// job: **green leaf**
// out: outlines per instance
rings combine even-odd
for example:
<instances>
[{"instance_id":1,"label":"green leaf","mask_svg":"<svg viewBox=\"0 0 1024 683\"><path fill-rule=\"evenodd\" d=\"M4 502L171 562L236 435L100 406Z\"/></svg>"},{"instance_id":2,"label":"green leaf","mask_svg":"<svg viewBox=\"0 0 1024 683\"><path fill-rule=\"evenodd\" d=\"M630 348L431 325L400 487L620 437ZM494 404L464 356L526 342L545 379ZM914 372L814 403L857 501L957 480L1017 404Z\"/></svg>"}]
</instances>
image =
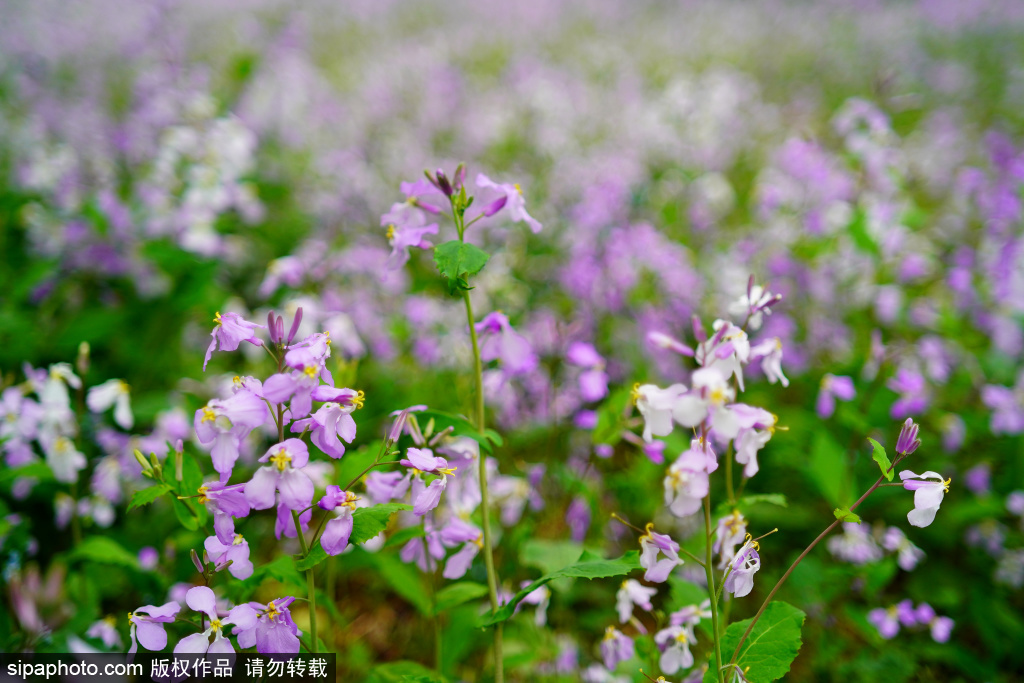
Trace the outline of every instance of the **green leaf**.
<instances>
[{"instance_id":1,"label":"green leaf","mask_svg":"<svg viewBox=\"0 0 1024 683\"><path fill-rule=\"evenodd\" d=\"M762 503L769 504L781 507L788 507L788 502L786 496L780 493L769 493L767 494L754 494L741 497L737 503L741 506L750 506Z\"/></svg>"},{"instance_id":2,"label":"green leaf","mask_svg":"<svg viewBox=\"0 0 1024 683\"><path fill-rule=\"evenodd\" d=\"M847 487L849 480L847 459L844 451L826 431L820 429L815 435L812 442L809 465L807 471L829 503L834 506L842 505L847 497Z\"/></svg>"},{"instance_id":3,"label":"green leaf","mask_svg":"<svg viewBox=\"0 0 1024 683\"><path fill-rule=\"evenodd\" d=\"M489 260L490 255L476 246L457 240L453 240L437 246L434 250L434 261L441 275L448 279L449 292L454 293L458 291L470 289L467 278L480 272Z\"/></svg>"},{"instance_id":4,"label":"green leaf","mask_svg":"<svg viewBox=\"0 0 1024 683\"><path fill-rule=\"evenodd\" d=\"M136 555L127 550L116 541L106 536L90 536L76 547L71 554L72 558L91 562L116 565L133 569L140 569Z\"/></svg>"},{"instance_id":5,"label":"green leaf","mask_svg":"<svg viewBox=\"0 0 1024 683\"><path fill-rule=\"evenodd\" d=\"M512 616L518 603L531 592L553 580L561 578L584 578L591 579L625 575L639 568L639 551L630 551L619 558L605 560L585 549L576 563L546 575L536 580L515 594L512 599L492 615L484 615L479 623L481 627L490 626L507 620Z\"/></svg>"},{"instance_id":6,"label":"green leaf","mask_svg":"<svg viewBox=\"0 0 1024 683\"><path fill-rule=\"evenodd\" d=\"M466 602L482 597L488 593L488 589L486 585L470 581L462 581L445 587L436 593L435 604L435 613L439 614Z\"/></svg>"},{"instance_id":7,"label":"green leaf","mask_svg":"<svg viewBox=\"0 0 1024 683\"><path fill-rule=\"evenodd\" d=\"M353 513L353 529L349 539L349 543L357 544L362 543L376 536L386 529L392 514L400 510L411 510L412 506L400 503L387 503L366 508L357 508ZM295 555L295 566L298 571L305 571L317 565L327 559L328 555L323 549L319 541L315 545L304 559Z\"/></svg>"},{"instance_id":8,"label":"green leaf","mask_svg":"<svg viewBox=\"0 0 1024 683\"><path fill-rule=\"evenodd\" d=\"M435 671L413 661L398 661L377 665L369 673L366 679L367 683L446 683L448 679Z\"/></svg>"},{"instance_id":9,"label":"green leaf","mask_svg":"<svg viewBox=\"0 0 1024 683\"><path fill-rule=\"evenodd\" d=\"M841 522L853 522L859 524L861 523L861 518L856 514L850 511L848 507L843 507L834 509L834 517Z\"/></svg>"},{"instance_id":10,"label":"green leaf","mask_svg":"<svg viewBox=\"0 0 1024 683\"><path fill-rule=\"evenodd\" d=\"M167 492L172 491L171 487L165 484L159 484L139 491L135 492L128 507L128 511L150 504Z\"/></svg>"},{"instance_id":11,"label":"green leaf","mask_svg":"<svg viewBox=\"0 0 1024 683\"><path fill-rule=\"evenodd\" d=\"M452 426L454 436L463 436L471 438L478 442L482 451L492 453L492 441L498 445L502 445L501 437L491 430L486 430L485 434L480 433L470 421L463 417L440 411L430 410L415 412L416 419L422 430L432 419L434 423L432 434L442 431Z\"/></svg>"},{"instance_id":12,"label":"green leaf","mask_svg":"<svg viewBox=\"0 0 1024 683\"><path fill-rule=\"evenodd\" d=\"M873 449L872 459L879 464L882 474L886 477L887 481L892 481L895 473L891 463L887 455L885 448L875 440L869 437L868 440L872 445Z\"/></svg>"},{"instance_id":13,"label":"green leaf","mask_svg":"<svg viewBox=\"0 0 1024 683\"><path fill-rule=\"evenodd\" d=\"M543 574L551 573L571 564L579 558L583 550L583 546L578 543L566 540L560 541L545 539L530 539L523 543L520 550L520 563L524 566L537 568ZM567 591L571 586L572 579L566 578L553 581L550 588L560 592Z\"/></svg>"},{"instance_id":14,"label":"green leaf","mask_svg":"<svg viewBox=\"0 0 1024 683\"><path fill-rule=\"evenodd\" d=\"M40 481L50 481L54 479L52 469L44 462L38 462L16 468L6 468L0 469L0 483L22 477L32 477Z\"/></svg>"},{"instance_id":15,"label":"green leaf","mask_svg":"<svg viewBox=\"0 0 1024 683\"><path fill-rule=\"evenodd\" d=\"M742 671L750 668L746 675L751 682L762 683L777 680L787 673L801 646L801 628L806 614L785 602L775 601L770 603L747 638L736 661ZM724 663L730 660L742 635L753 619L748 619L728 625L724 636L721 649ZM705 674L704 683L712 683L717 680L713 667Z\"/></svg>"},{"instance_id":16,"label":"green leaf","mask_svg":"<svg viewBox=\"0 0 1024 683\"><path fill-rule=\"evenodd\" d=\"M199 522L196 515L191 507L187 505L184 501L174 497L172 500L172 506L176 516L180 523L187 529L191 531L199 530Z\"/></svg>"},{"instance_id":17,"label":"green leaf","mask_svg":"<svg viewBox=\"0 0 1024 683\"><path fill-rule=\"evenodd\" d=\"M425 536L423 526L413 526L399 530L390 536L385 543L385 547L389 547L397 545L403 545L414 538L419 538Z\"/></svg>"}]
</instances>

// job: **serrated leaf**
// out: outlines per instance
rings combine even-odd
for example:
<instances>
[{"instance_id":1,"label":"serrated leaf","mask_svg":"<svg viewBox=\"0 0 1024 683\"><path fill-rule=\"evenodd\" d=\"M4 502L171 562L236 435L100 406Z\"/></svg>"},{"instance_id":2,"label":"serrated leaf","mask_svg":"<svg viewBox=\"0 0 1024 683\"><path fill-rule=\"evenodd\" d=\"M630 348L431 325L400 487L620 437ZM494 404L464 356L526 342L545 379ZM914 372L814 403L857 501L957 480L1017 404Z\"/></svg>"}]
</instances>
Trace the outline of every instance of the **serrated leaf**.
<instances>
[{"instance_id":1,"label":"serrated leaf","mask_svg":"<svg viewBox=\"0 0 1024 683\"><path fill-rule=\"evenodd\" d=\"M152 503L161 496L170 491L173 491L171 487L165 484L160 484L135 492L127 509L129 511Z\"/></svg>"},{"instance_id":2,"label":"serrated leaf","mask_svg":"<svg viewBox=\"0 0 1024 683\"><path fill-rule=\"evenodd\" d=\"M779 679L787 673L801 646L801 628L806 614L785 602L775 601L770 603L747 638L737 659L740 670L746 670L747 679L756 683L765 683ZM721 650L724 662L730 660L742 635L753 619L748 619L728 625L724 635ZM712 667L705 675L703 683L713 683L718 680Z\"/></svg>"},{"instance_id":3,"label":"serrated leaf","mask_svg":"<svg viewBox=\"0 0 1024 683\"><path fill-rule=\"evenodd\" d=\"M484 627L505 621L512 616L517 605L531 592L555 579L564 578L602 578L625 575L639 568L639 551L630 551L621 557L607 560L585 550L576 563L546 575L534 581L514 595L512 599L492 615L484 615L478 625Z\"/></svg>"},{"instance_id":4,"label":"serrated leaf","mask_svg":"<svg viewBox=\"0 0 1024 683\"><path fill-rule=\"evenodd\" d=\"M859 524L861 523L861 518L856 514L850 511L848 507L843 507L834 509L834 517L841 522L851 522Z\"/></svg>"},{"instance_id":5,"label":"serrated leaf","mask_svg":"<svg viewBox=\"0 0 1024 683\"><path fill-rule=\"evenodd\" d=\"M439 614L466 602L482 597L488 593L488 589L486 585L470 581L462 581L445 587L437 592L435 599L435 613Z\"/></svg>"},{"instance_id":6,"label":"serrated leaf","mask_svg":"<svg viewBox=\"0 0 1024 683\"><path fill-rule=\"evenodd\" d=\"M895 473L891 463L887 455L885 448L875 440L869 437L868 440L872 445L873 450L872 459L877 462L881 470L882 474L886 477L887 481L892 481Z\"/></svg>"},{"instance_id":7,"label":"serrated leaf","mask_svg":"<svg viewBox=\"0 0 1024 683\"><path fill-rule=\"evenodd\" d=\"M81 542L71 553L71 557L92 562L117 565L133 569L140 569L137 557L114 540L105 536L90 536Z\"/></svg>"},{"instance_id":8,"label":"serrated leaf","mask_svg":"<svg viewBox=\"0 0 1024 683\"><path fill-rule=\"evenodd\" d=\"M401 503L387 503L366 508L357 508L353 513L353 529L348 542L354 544L362 543L376 536L386 529L392 514L401 510L411 510L412 506ZM323 549L319 541L315 545L304 559L295 555L295 566L298 571L305 571L317 565L328 558L328 554Z\"/></svg>"},{"instance_id":9,"label":"serrated leaf","mask_svg":"<svg viewBox=\"0 0 1024 683\"><path fill-rule=\"evenodd\" d=\"M467 277L476 274L481 271L490 258L489 254L476 246L457 240L453 240L437 246L434 250L434 261L441 275L448 279L449 292L469 289Z\"/></svg>"}]
</instances>

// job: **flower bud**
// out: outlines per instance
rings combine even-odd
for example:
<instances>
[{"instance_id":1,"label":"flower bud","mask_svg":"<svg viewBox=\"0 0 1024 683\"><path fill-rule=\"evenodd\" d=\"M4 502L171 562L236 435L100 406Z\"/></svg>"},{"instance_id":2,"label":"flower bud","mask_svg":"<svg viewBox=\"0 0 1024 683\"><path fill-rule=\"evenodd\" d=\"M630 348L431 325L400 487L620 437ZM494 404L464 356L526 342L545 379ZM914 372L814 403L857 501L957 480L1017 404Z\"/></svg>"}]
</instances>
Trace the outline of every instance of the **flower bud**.
<instances>
[{"instance_id":1,"label":"flower bud","mask_svg":"<svg viewBox=\"0 0 1024 683\"><path fill-rule=\"evenodd\" d=\"M703 342L707 341L707 335L701 320L696 314L692 318L692 324L695 337L699 342Z\"/></svg>"},{"instance_id":2,"label":"flower bud","mask_svg":"<svg viewBox=\"0 0 1024 683\"><path fill-rule=\"evenodd\" d=\"M204 566L197 553L194 549L190 549L190 556L193 563L196 568L201 574L205 574Z\"/></svg>"},{"instance_id":3,"label":"flower bud","mask_svg":"<svg viewBox=\"0 0 1024 683\"><path fill-rule=\"evenodd\" d=\"M492 216L501 210L506 204L508 199L507 195L503 195L484 208L483 214L486 218Z\"/></svg>"},{"instance_id":4,"label":"flower bud","mask_svg":"<svg viewBox=\"0 0 1024 683\"><path fill-rule=\"evenodd\" d=\"M137 448L132 452L135 458L142 468L142 474L148 478L153 478L153 472L150 464L142 453Z\"/></svg>"},{"instance_id":5,"label":"flower bud","mask_svg":"<svg viewBox=\"0 0 1024 683\"><path fill-rule=\"evenodd\" d=\"M288 336L287 344L291 345L299 329L303 315L303 310L301 306L297 308Z\"/></svg>"},{"instance_id":6,"label":"flower bud","mask_svg":"<svg viewBox=\"0 0 1024 683\"><path fill-rule=\"evenodd\" d=\"M268 334L272 343L276 344L280 342L280 340L276 334L276 320L274 312L270 311L268 314L267 323Z\"/></svg>"},{"instance_id":7,"label":"flower bud","mask_svg":"<svg viewBox=\"0 0 1024 683\"><path fill-rule=\"evenodd\" d=\"M466 167L464 162L458 165L453 176L453 186L454 190L458 191L464 187L466 175Z\"/></svg>"},{"instance_id":8,"label":"flower bud","mask_svg":"<svg viewBox=\"0 0 1024 683\"><path fill-rule=\"evenodd\" d=\"M907 418L902 428L896 444L896 452L905 456L914 452L922 444L921 440L917 438L919 430L919 425L915 424L911 418Z\"/></svg>"},{"instance_id":9,"label":"flower bud","mask_svg":"<svg viewBox=\"0 0 1024 683\"><path fill-rule=\"evenodd\" d=\"M90 346L87 341L83 341L79 344L78 351L78 355L76 361L76 368L79 374L83 376L87 374L90 364Z\"/></svg>"},{"instance_id":10,"label":"flower bud","mask_svg":"<svg viewBox=\"0 0 1024 683\"><path fill-rule=\"evenodd\" d=\"M455 193L450 182L442 169L437 169L436 174L436 185L447 197L451 197Z\"/></svg>"}]
</instances>

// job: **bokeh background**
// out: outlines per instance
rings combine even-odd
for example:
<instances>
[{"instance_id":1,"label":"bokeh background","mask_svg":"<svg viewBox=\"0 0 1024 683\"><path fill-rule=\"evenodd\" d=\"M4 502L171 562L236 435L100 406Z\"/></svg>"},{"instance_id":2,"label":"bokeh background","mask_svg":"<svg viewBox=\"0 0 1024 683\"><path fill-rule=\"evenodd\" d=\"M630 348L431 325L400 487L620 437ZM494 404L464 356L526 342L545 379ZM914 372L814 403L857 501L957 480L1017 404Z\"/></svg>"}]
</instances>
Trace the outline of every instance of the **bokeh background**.
<instances>
[{"instance_id":1,"label":"bokeh background","mask_svg":"<svg viewBox=\"0 0 1024 683\"><path fill-rule=\"evenodd\" d=\"M1024 676L1024 373L1024 214L1024 4L1010 0L887 2L639 2L616 0L529 2L246 1L8 0L0 10L0 366L3 388L24 387L26 369L79 360L81 341L89 344L86 387L117 377L129 383L136 425L128 431L77 406L87 468L72 488L49 475L36 444L28 461L4 432L5 465L0 471L1 649L68 651L97 619L122 615L197 578L187 554L204 536L180 527L167 500L127 513L131 492L147 486L130 452L178 438L213 472L191 433L191 415L237 374L269 375L271 362L252 346L201 365L215 311L234 311L255 322L303 307L305 332L331 331L337 384L366 390L357 441L330 476L345 481L363 468L359 447L379 437L391 411L417 403L468 413L473 396L466 318L422 252L399 272L384 267L390 250L380 218L424 168L468 168L520 186L540 235L497 216L473 227L471 239L495 255L472 290L477 312L502 310L532 345L541 363L519 376L488 372L488 420L506 439L497 459L508 480L498 565L508 589L574 559L584 546L613 557L636 547L635 534L608 518L614 510L636 521L656 519L694 551L704 547L696 525L666 517L660 503L664 469L622 434L621 414L633 382L688 381L687 363L646 341L648 331L662 331L692 342L691 314L711 322L745 291L750 273L784 297L755 339L780 338L789 387L768 383L751 367L746 401L777 413L783 426L764 451L747 493L783 493L788 504L757 503L744 510L756 529L781 531L762 543L762 566L753 595L730 606L732 620L750 616L795 555L876 477L866 437L892 446L905 416L921 422L923 445L908 468L952 476L952 487L933 526L909 528L910 495L882 489L858 510L866 523L808 557L779 596L808 612L792 681L1014 681ZM326 597L321 631L347 680L394 680L433 664L425 578L391 546L341 555L319 570ZM554 584L544 625L528 607L506 629L509 675L522 680L579 680L599 660L598 643L614 616L615 580ZM479 604L469 601L442 616L446 647L437 669L452 680L481 680L489 638L474 626ZM267 600L302 589L302 579L284 563L268 518L246 525L259 573L231 596ZM949 641L936 643L925 624L884 640L866 614L911 599L955 620ZM573 341L593 344L606 361L612 394L589 402L565 353ZM899 527L927 556L908 572L883 542L889 527ZM695 577L684 570L657 607L687 604ZM85 536L115 544L78 548L67 526L73 497ZM852 378L856 396L827 409L832 375ZM245 457L250 464L270 443L258 433ZM636 681L643 657L617 672ZM671 458L687 445L678 436L665 447ZM5 402L5 419L16 422L19 408ZM479 560L469 578L484 581Z\"/></svg>"}]
</instances>

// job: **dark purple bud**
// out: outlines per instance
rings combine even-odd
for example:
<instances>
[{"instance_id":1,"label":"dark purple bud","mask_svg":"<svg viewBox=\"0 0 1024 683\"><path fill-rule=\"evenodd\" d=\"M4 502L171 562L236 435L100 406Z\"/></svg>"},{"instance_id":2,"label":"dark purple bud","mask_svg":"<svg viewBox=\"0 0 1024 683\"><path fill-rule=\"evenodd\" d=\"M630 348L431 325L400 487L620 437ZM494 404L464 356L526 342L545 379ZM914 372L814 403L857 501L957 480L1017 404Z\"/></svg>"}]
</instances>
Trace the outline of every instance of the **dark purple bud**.
<instances>
[{"instance_id":1,"label":"dark purple bud","mask_svg":"<svg viewBox=\"0 0 1024 683\"><path fill-rule=\"evenodd\" d=\"M276 325L274 312L270 311L268 314L268 325L267 327L271 342L275 344L280 343L280 339L276 333Z\"/></svg>"},{"instance_id":2,"label":"dark purple bud","mask_svg":"<svg viewBox=\"0 0 1024 683\"><path fill-rule=\"evenodd\" d=\"M228 560L215 566L214 572L221 572L229 567L233 564L233 560Z\"/></svg>"},{"instance_id":3,"label":"dark purple bud","mask_svg":"<svg viewBox=\"0 0 1024 683\"><path fill-rule=\"evenodd\" d=\"M753 274L751 274L748 280L747 291L747 296L748 302L752 303L752 289L754 285L755 280Z\"/></svg>"},{"instance_id":4,"label":"dark purple bud","mask_svg":"<svg viewBox=\"0 0 1024 683\"><path fill-rule=\"evenodd\" d=\"M911 418L907 418L902 428L896 444L896 451L898 454L909 455L915 451L921 444L921 440L917 438L919 430L919 425L915 424Z\"/></svg>"},{"instance_id":5,"label":"dark purple bud","mask_svg":"<svg viewBox=\"0 0 1024 683\"><path fill-rule=\"evenodd\" d=\"M501 210L506 204L508 199L507 195L503 195L487 206L484 210L483 215L487 217L492 216Z\"/></svg>"},{"instance_id":6,"label":"dark purple bud","mask_svg":"<svg viewBox=\"0 0 1024 683\"><path fill-rule=\"evenodd\" d=\"M453 178L453 187L455 191L459 190L465 185L466 171L465 163L460 163L456 169Z\"/></svg>"},{"instance_id":7,"label":"dark purple bud","mask_svg":"<svg viewBox=\"0 0 1024 683\"><path fill-rule=\"evenodd\" d=\"M446 196L450 197L453 195L454 191L450 182L442 169L437 169L436 174L436 185Z\"/></svg>"},{"instance_id":8,"label":"dark purple bud","mask_svg":"<svg viewBox=\"0 0 1024 683\"><path fill-rule=\"evenodd\" d=\"M692 324L695 337L699 342L703 342L707 341L707 336L701 320L696 314L692 318Z\"/></svg>"},{"instance_id":9,"label":"dark purple bud","mask_svg":"<svg viewBox=\"0 0 1024 683\"><path fill-rule=\"evenodd\" d=\"M193 563L196 568L201 574L205 573L204 571L204 567L195 549L190 549L190 556Z\"/></svg>"},{"instance_id":10,"label":"dark purple bud","mask_svg":"<svg viewBox=\"0 0 1024 683\"><path fill-rule=\"evenodd\" d=\"M290 345L293 341L298 331L303 315L303 311L302 307L298 307L289 332L287 343Z\"/></svg>"},{"instance_id":11,"label":"dark purple bud","mask_svg":"<svg viewBox=\"0 0 1024 683\"><path fill-rule=\"evenodd\" d=\"M415 206L426 212L436 215L441 213L441 208L429 203L423 202L417 199L415 203Z\"/></svg>"}]
</instances>

